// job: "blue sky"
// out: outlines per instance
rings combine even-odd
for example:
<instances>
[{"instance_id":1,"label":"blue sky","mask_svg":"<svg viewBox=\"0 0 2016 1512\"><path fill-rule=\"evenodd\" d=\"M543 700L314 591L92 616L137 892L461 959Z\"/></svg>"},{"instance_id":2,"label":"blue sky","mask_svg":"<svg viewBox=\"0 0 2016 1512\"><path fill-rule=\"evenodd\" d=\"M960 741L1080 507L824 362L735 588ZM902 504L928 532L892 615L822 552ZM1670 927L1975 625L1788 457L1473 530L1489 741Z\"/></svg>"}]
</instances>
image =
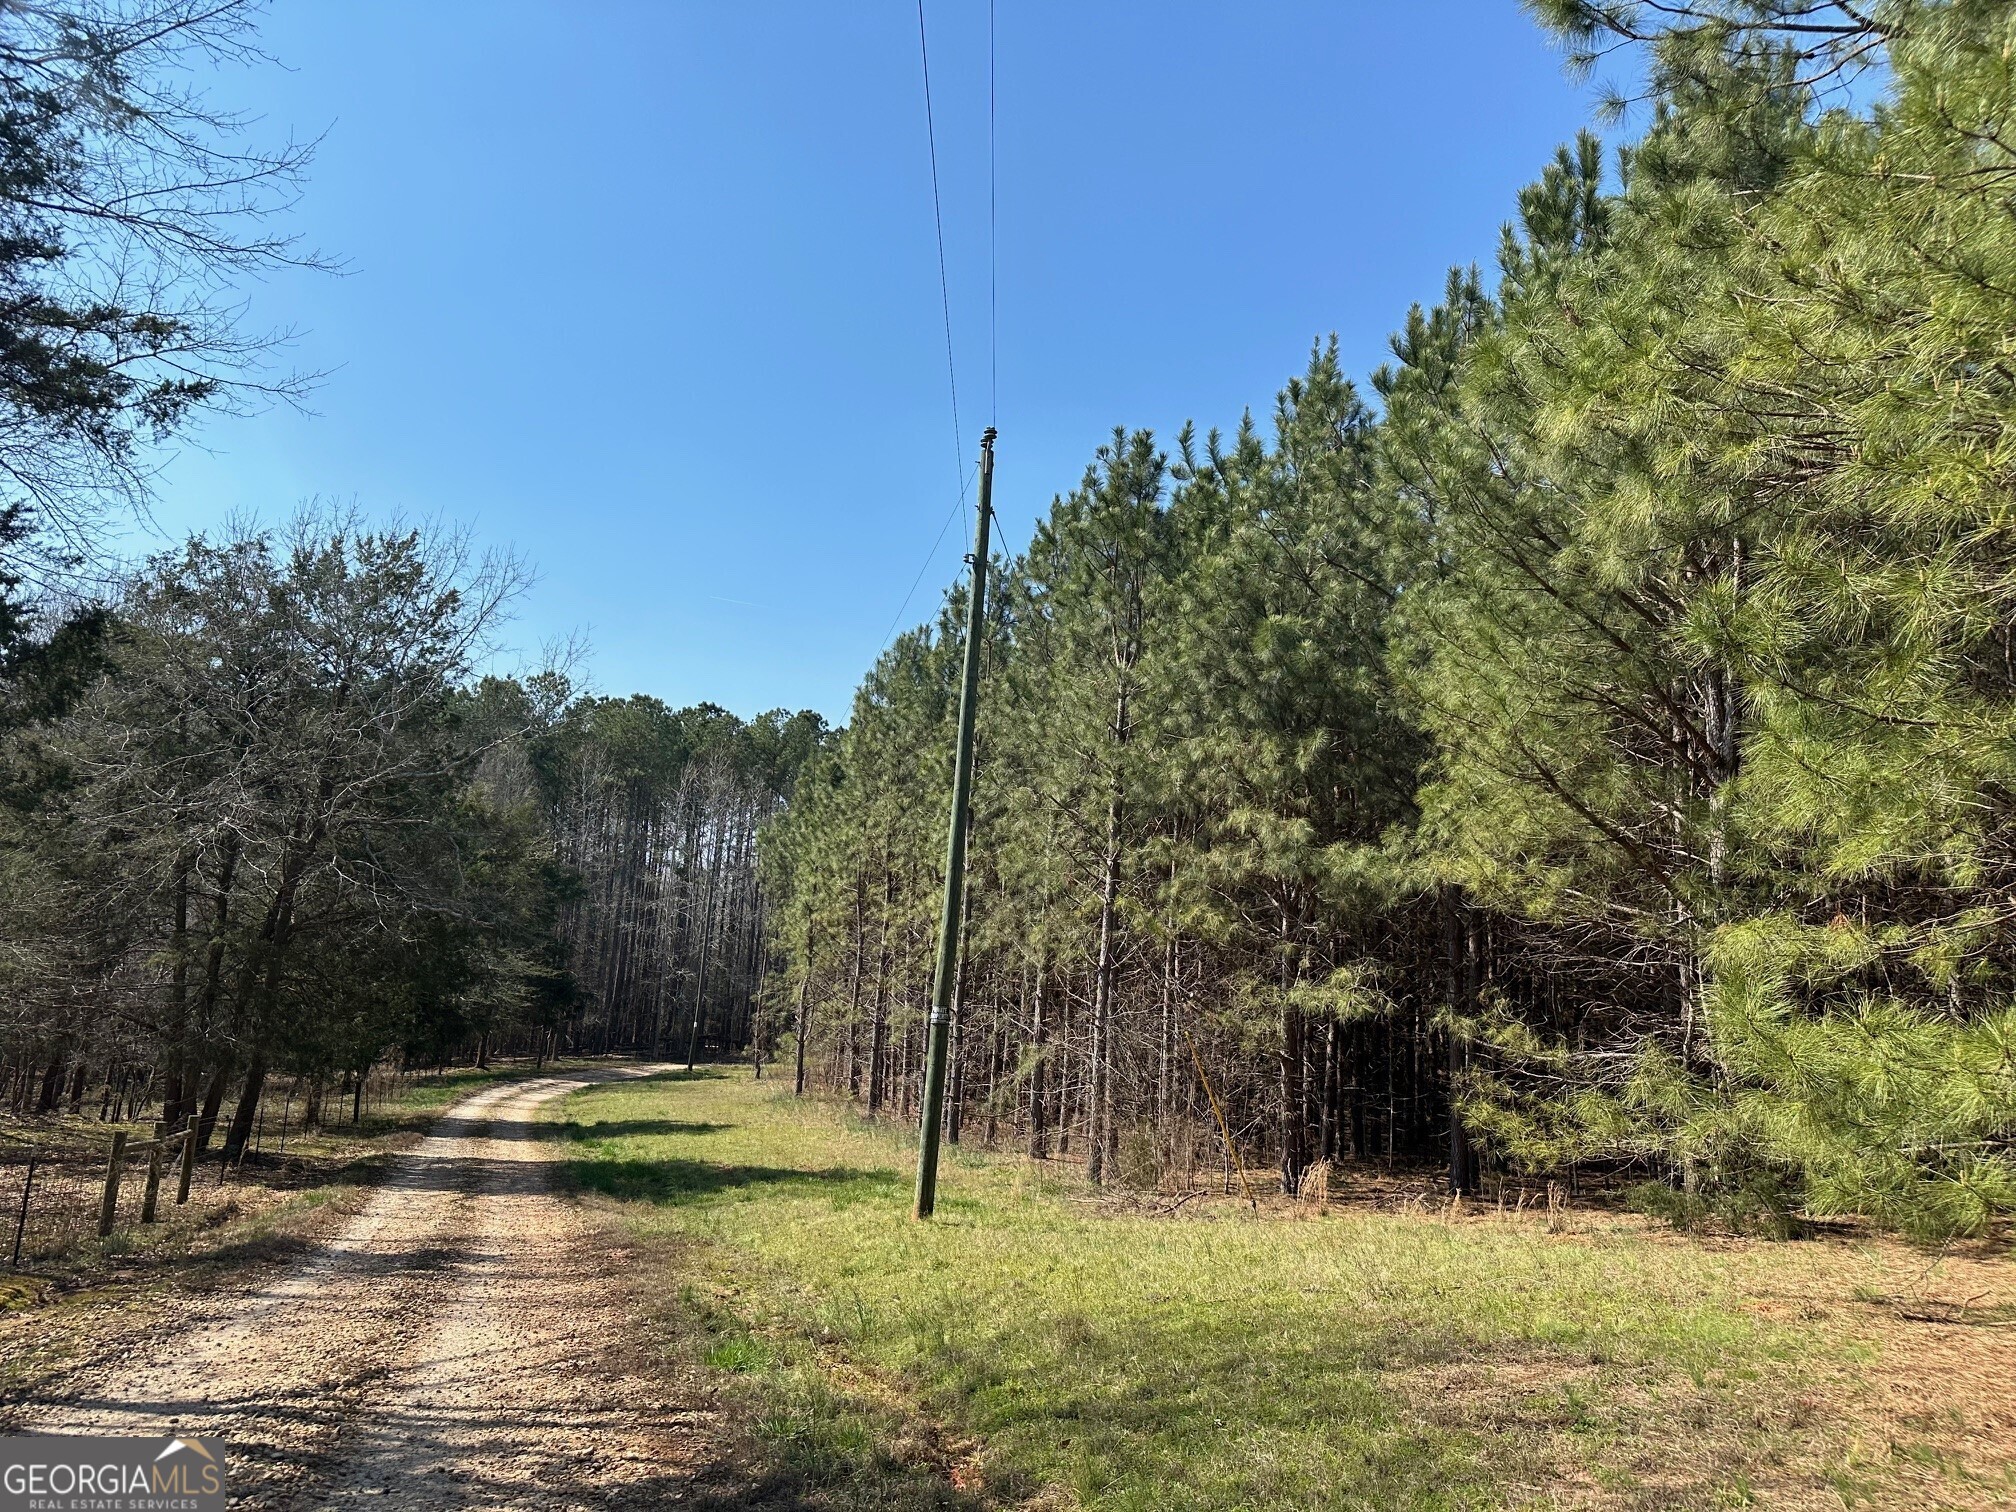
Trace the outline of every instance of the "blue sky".
<instances>
[{"instance_id":1,"label":"blue sky","mask_svg":"<svg viewBox=\"0 0 2016 1512\"><path fill-rule=\"evenodd\" d=\"M311 497L355 505L371 517L440 518L523 555L539 573L513 636L523 650L581 631L598 691L720 702L739 713L807 705L838 719L922 569L902 623L924 619L959 566L961 523L930 554L960 483L947 384L914 3L903 0L431 4L279 0L263 36L284 66L222 75L214 97L260 115L265 136L326 134L295 217L304 241L348 262L346 275L282 274L248 291L251 321L300 329L293 362L329 373L306 416L283 411L213 421L165 463L154 526L171 538L248 512L275 519ZM1434 298L1449 263L1490 259L1515 192L1588 117L1592 102L1512 0L1153 3L1145 0L998 0L998 513L1014 547L1115 425L1231 427L1247 405L1263 416L1316 337L1335 331L1352 372L1369 371L1411 300ZM927 0L963 443L969 461L990 411L985 0Z\"/></svg>"}]
</instances>

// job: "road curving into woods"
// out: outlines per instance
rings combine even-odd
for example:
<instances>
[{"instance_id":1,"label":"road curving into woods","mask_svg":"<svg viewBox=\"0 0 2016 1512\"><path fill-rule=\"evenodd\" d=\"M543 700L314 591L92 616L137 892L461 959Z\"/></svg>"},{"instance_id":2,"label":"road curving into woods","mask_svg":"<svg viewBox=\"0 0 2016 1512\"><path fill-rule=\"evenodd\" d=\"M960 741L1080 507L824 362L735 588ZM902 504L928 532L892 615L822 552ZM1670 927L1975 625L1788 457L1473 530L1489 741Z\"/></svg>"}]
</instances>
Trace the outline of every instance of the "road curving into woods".
<instances>
[{"instance_id":1,"label":"road curving into woods","mask_svg":"<svg viewBox=\"0 0 2016 1512\"><path fill-rule=\"evenodd\" d=\"M625 1359L624 1299L609 1246L590 1216L558 1190L553 1142L541 1136L540 1107L587 1082L643 1074L645 1069L561 1074L491 1087L457 1103L413 1150L401 1156L362 1210L305 1259L248 1290L197 1297L150 1340L117 1361L93 1363L49 1388L20 1425L29 1432L217 1435L228 1445L234 1506L295 1509L347 1503L424 1508L573 1508L651 1505L687 1485L703 1423Z\"/></svg>"}]
</instances>

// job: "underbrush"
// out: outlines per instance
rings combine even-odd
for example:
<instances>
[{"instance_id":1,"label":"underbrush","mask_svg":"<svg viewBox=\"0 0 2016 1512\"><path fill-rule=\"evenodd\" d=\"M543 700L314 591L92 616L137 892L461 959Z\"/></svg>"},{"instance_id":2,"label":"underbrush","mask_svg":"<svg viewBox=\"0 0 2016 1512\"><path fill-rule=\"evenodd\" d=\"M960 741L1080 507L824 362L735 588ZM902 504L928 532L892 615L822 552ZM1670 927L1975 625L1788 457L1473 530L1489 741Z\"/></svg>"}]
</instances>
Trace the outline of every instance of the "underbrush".
<instances>
[{"instance_id":1,"label":"underbrush","mask_svg":"<svg viewBox=\"0 0 2016 1512\"><path fill-rule=\"evenodd\" d=\"M1778 1178L1766 1175L1693 1193L1661 1182L1644 1182L1630 1187L1625 1198L1628 1209L1661 1220L1679 1231L1694 1233L1725 1232L1786 1241L1808 1235L1811 1227L1799 1216L1792 1196Z\"/></svg>"}]
</instances>

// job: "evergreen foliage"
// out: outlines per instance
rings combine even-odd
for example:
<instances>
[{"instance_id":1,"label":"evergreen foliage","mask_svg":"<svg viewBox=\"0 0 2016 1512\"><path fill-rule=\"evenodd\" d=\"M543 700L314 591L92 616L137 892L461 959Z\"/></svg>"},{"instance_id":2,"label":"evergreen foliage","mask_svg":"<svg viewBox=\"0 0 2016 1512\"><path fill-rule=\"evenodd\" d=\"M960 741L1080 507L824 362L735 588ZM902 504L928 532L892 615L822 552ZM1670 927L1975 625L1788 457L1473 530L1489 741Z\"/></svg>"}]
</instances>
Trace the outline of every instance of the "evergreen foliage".
<instances>
[{"instance_id":1,"label":"evergreen foliage","mask_svg":"<svg viewBox=\"0 0 2016 1512\"><path fill-rule=\"evenodd\" d=\"M1585 133L1521 195L1493 277L1457 269L1436 306L1409 312L1366 407L1323 347L1280 397L1271 438L1247 419L1229 440L1182 431L1170 464L1145 433L1120 431L1008 571L986 709L962 998L960 1117L1012 1123L1038 1156L1083 1147L1095 1182L1136 1129L1148 1173L1212 1157L1207 1074L1248 1157L1272 1158L1292 1191L1312 1160L1439 1153L1459 1189L1495 1171L1655 1176L1680 1204L1860 1214L1924 1237L1978 1232L2016 1209L2016 1011L2011 994L2012 449L2016 16L1982 0L1900 0L1871 7L1744 0L1656 6L1551 0L1531 7L1584 65L1624 48L1644 59L1643 134L1611 156ZM950 717L947 620L884 657L818 791L770 832L815 1059L853 1090L865 961L874 1004L920 1004ZM869 1082L914 1075L909 1047Z\"/></svg>"},{"instance_id":2,"label":"evergreen foliage","mask_svg":"<svg viewBox=\"0 0 2016 1512\"><path fill-rule=\"evenodd\" d=\"M1619 51L1643 65L1635 138L1613 150L1582 134L1517 197L1494 270L1453 269L1434 304L1410 310L1362 392L1322 342L1262 422L1204 435L1118 428L1020 552L994 563L946 1133L1082 1161L1091 1182L1143 1185L1272 1164L1284 1191L1346 1181L1363 1161L1442 1163L1459 1191L1514 1175L1640 1184L1639 1203L1681 1216L1857 1214L1927 1239L1986 1231L2016 1211L2016 440L2015 14L1987 0L1536 0L1530 8L1582 65ZM0 933L0 1091L15 1111L142 1106L216 1125L241 1149L269 1075L355 1084L374 1063L517 1050L774 1057L891 1119L916 1115L964 630L963 590L879 655L838 732L815 717L576 695L562 671L483 675L518 576L446 539L326 516L187 542L84 606L42 591L107 496L138 487L138 447L246 388L255 353L213 304L226 276L294 255L255 225L302 157L256 154L171 82L180 56L245 46L239 6L35 0L0 14ZM153 268L141 300L90 284L113 243ZM206 187L223 152L244 175L221 202ZM142 186L125 219L102 215L114 183Z\"/></svg>"}]
</instances>

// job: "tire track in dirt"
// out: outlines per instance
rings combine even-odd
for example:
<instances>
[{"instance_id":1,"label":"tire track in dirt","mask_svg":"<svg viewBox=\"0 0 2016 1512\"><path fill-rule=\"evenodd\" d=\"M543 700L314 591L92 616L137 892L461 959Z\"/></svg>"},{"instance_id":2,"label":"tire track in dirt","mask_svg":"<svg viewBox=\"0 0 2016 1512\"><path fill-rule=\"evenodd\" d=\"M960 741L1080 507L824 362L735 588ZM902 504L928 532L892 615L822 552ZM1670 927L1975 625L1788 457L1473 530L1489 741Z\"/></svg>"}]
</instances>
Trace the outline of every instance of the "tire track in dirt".
<instances>
[{"instance_id":1,"label":"tire track in dirt","mask_svg":"<svg viewBox=\"0 0 2016 1512\"><path fill-rule=\"evenodd\" d=\"M381 1506L469 1509L640 1506L673 1499L688 1482L702 1430L698 1417L665 1402L665 1388L623 1364L623 1297L595 1224L555 1190L552 1146L538 1136L538 1107L603 1074L559 1076L489 1088L457 1104L393 1170L360 1213L303 1262L255 1291L212 1300L133 1357L68 1378L26 1415L28 1431L45 1433L198 1434L222 1436L229 1450L234 1506L319 1508L364 1499Z\"/></svg>"}]
</instances>

